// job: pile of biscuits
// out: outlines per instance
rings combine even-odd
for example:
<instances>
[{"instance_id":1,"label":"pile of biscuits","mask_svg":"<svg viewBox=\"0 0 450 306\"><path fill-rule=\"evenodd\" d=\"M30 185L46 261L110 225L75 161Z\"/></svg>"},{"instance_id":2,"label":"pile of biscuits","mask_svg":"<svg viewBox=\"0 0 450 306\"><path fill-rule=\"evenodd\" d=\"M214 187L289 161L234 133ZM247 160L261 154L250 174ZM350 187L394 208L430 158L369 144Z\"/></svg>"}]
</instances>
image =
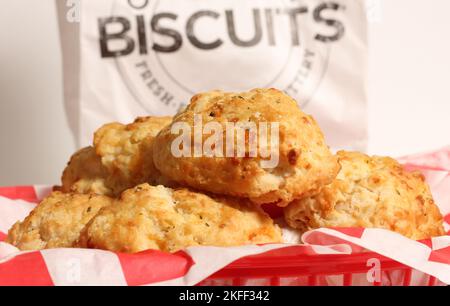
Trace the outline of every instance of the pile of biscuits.
<instances>
[{"instance_id":1,"label":"pile of biscuits","mask_svg":"<svg viewBox=\"0 0 450 306\"><path fill-rule=\"evenodd\" d=\"M62 176L62 186L41 202L25 220L14 225L9 232L7 241L22 250L80 247L133 253L151 249L173 252L192 246L234 246L250 244L279 243L283 241L280 227L262 208L265 203L283 207L285 220L289 226L302 232L321 227L359 227L388 229L417 240L444 234L443 219L422 174L407 171L393 159L385 157L372 157L356 152L341 152L332 154L316 121L301 111L296 101L277 89L256 89L246 93L230 93L216 91L195 95L186 109L173 118L145 117L127 125L115 123L105 125L95 133L93 146L81 150L72 157ZM271 142L259 143L256 154L251 154L249 146L244 146L244 154L218 155L174 154L174 145L180 136L174 132L174 127L185 126L194 129L199 120L204 124L211 123L225 131L229 123L244 124L278 123L277 164L270 168L261 166L268 157L259 153L273 145ZM235 153L240 148L236 145L227 153ZM200 145L208 145L205 137ZM225 144L225 135L218 138ZM251 134L244 139L247 144Z\"/></svg>"}]
</instances>

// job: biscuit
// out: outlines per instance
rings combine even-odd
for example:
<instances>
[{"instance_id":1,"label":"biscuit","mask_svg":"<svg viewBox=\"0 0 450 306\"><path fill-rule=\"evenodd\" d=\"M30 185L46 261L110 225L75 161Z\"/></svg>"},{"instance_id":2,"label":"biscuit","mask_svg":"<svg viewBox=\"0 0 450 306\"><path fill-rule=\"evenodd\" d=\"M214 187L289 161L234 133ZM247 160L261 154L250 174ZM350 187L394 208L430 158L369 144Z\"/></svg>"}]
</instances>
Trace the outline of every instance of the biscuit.
<instances>
[{"instance_id":1,"label":"biscuit","mask_svg":"<svg viewBox=\"0 0 450 306\"><path fill-rule=\"evenodd\" d=\"M78 239L81 231L85 226L98 212L102 208L110 205L114 201L108 197L97 195L67 194L59 192L54 192L37 206L23 222L16 223L10 230L8 235L7 242L24 251L31 250L39 250L53 248L67 248L72 247L73 243Z\"/></svg>"},{"instance_id":2,"label":"biscuit","mask_svg":"<svg viewBox=\"0 0 450 306\"><path fill-rule=\"evenodd\" d=\"M95 153L95 149L92 147L87 147L77 152L72 156L68 165L64 171L62 177L62 184L61 191L67 193L73 192L85 194L89 194L91 193L105 195L113 195L114 193L112 188L112 184L108 182L109 174L108 170L103 165L99 156Z\"/></svg>"},{"instance_id":3,"label":"biscuit","mask_svg":"<svg viewBox=\"0 0 450 306\"><path fill-rule=\"evenodd\" d=\"M276 203L280 206L285 206L295 199L318 193L321 187L332 182L339 169L339 165L326 144L322 132L313 118L303 113L293 99L276 89L257 89L244 93L228 93L220 91L214 91L197 95L191 101L186 110L177 115L171 125L163 129L155 139L154 152L154 161L157 168L166 176L182 185L214 193L250 199L256 204ZM275 152L279 154L279 163L273 168L262 167L261 161L269 159L260 153L265 148L270 153L276 146L270 145L271 135L265 143L259 141L257 155L250 156L249 135L246 136L245 155L239 155L236 137L231 156L226 152L231 148L223 146L221 151L225 157L195 156L191 147L191 156L174 157L172 146L180 134L172 133L172 129L181 123L187 123L193 132L196 115L201 118L203 126L212 122L219 123L223 130L227 131L227 123L254 124L258 129L258 135L263 130L259 128L263 124L271 125L275 123L279 123L279 147ZM223 144L227 142L226 132L222 134ZM194 132L190 136L191 144L195 141ZM204 137L201 145L205 146L208 139Z\"/></svg>"},{"instance_id":4,"label":"biscuit","mask_svg":"<svg viewBox=\"0 0 450 306\"><path fill-rule=\"evenodd\" d=\"M154 138L160 130L171 122L172 117L138 117L134 123L127 125L112 123L103 126L95 133L94 142L94 147L85 148L74 155L64 171L62 178L62 190L66 192L93 193L116 197L120 195L123 191L142 183L172 185L170 181L164 178L153 164L153 144Z\"/></svg>"},{"instance_id":5,"label":"biscuit","mask_svg":"<svg viewBox=\"0 0 450 306\"><path fill-rule=\"evenodd\" d=\"M117 205L110 206L102 210L84 229L77 244L77 247L101 249L130 253L134 253L150 249L172 252L192 246L232 246L281 242L281 233L279 228L274 224L272 219L259 208L252 205L247 201L220 197L213 197L183 189L175 190L161 186L154 187L147 184L143 184L123 193Z\"/></svg>"},{"instance_id":6,"label":"biscuit","mask_svg":"<svg viewBox=\"0 0 450 306\"><path fill-rule=\"evenodd\" d=\"M412 239L419 240L444 234L442 215L433 200L429 187L420 173L407 171L396 161L387 157L371 157L357 152L338 152L338 157L342 168L335 181L315 196L295 201L285 209L285 219L290 226L298 229L303 232L313 229L325 227L350 227L381 228L397 232Z\"/></svg>"}]
</instances>

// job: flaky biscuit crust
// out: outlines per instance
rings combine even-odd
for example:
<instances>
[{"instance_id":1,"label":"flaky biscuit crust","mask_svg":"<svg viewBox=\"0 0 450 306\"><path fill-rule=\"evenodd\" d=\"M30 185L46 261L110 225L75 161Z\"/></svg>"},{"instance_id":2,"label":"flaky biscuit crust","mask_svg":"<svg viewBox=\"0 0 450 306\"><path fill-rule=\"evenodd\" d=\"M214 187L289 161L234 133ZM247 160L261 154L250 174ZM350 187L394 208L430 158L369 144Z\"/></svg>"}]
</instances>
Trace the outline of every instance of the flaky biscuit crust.
<instances>
[{"instance_id":1,"label":"flaky biscuit crust","mask_svg":"<svg viewBox=\"0 0 450 306\"><path fill-rule=\"evenodd\" d=\"M81 231L84 227L98 212L102 208L110 205L114 201L106 196L75 194L67 194L59 192L54 192L37 206L23 222L16 223L10 230L8 235L7 242L15 246L21 250L39 250L53 248L67 248L72 247L74 242L77 241Z\"/></svg>"},{"instance_id":2,"label":"flaky biscuit crust","mask_svg":"<svg viewBox=\"0 0 450 306\"><path fill-rule=\"evenodd\" d=\"M260 164L261 156L254 158L246 157L242 158L198 157L174 157L171 152L171 145L178 136L171 133L171 126L166 127L156 138L154 149L154 161L157 168L166 176L182 185L210 192L244 198L249 198L257 204L276 203L280 206L285 206L292 200L317 193L321 187L332 182L340 167L325 143L323 134L313 118L303 113L294 100L276 89L257 89L244 93L228 93L217 91L200 94L194 97L186 110L175 117L173 124L185 122L193 127L195 114L201 115L203 123L214 122L220 123L225 131L226 122L240 122L267 123L278 122L280 126L280 157L278 166L273 169L263 169Z\"/></svg>"},{"instance_id":3,"label":"flaky biscuit crust","mask_svg":"<svg viewBox=\"0 0 450 306\"><path fill-rule=\"evenodd\" d=\"M106 124L95 133L94 140L94 147L85 148L74 155L64 171L62 178L62 190L66 192L91 193L106 195L115 197L120 195L123 191L143 183L172 185L170 181L162 176L153 164L153 144L155 136L166 126L171 123L172 117L142 117L136 119L134 123L127 125L116 123Z\"/></svg>"},{"instance_id":4,"label":"flaky biscuit crust","mask_svg":"<svg viewBox=\"0 0 450 306\"><path fill-rule=\"evenodd\" d=\"M91 194L112 195L114 192L112 184L108 182L109 178L109 172L103 165L100 158L96 153L94 147L87 147L80 150L73 155L63 173L62 178L62 184L61 191L68 193L72 192L86 194Z\"/></svg>"},{"instance_id":5,"label":"flaky biscuit crust","mask_svg":"<svg viewBox=\"0 0 450 306\"><path fill-rule=\"evenodd\" d=\"M253 206L247 201L218 197L212 197L184 189L174 190L161 186L155 187L145 184L124 192L117 205L111 206L104 209L85 227L76 246L87 248L105 249L120 252L133 253L150 249L172 252L192 246L231 246L277 242L281 242L281 231L266 214L258 207Z\"/></svg>"},{"instance_id":6,"label":"flaky biscuit crust","mask_svg":"<svg viewBox=\"0 0 450 306\"><path fill-rule=\"evenodd\" d=\"M415 172L408 172L396 161L387 157L370 157L361 153L349 152L339 152L338 156L342 169L333 183L323 189L318 195L294 202L285 209L285 218L289 225L302 231L324 227L352 227L381 228L394 231L412 239L419 240L444 234L442 215L434 202L429 188L422 174Z\"/></svg>"},{"instance_id":7,"label":"flaky biscuit crust","mask_svg":"<svg viewBox=\"0 0 450 306\"><path fill-rule=\"evenodd\" d=\"M101 157L102 163L115 177L116 182L115 191L115 195L119 195L125 190L143 183L158 184L167 183L161 174L154 165L153 160L153 151L154 139L161 130L172 122L172 117L142 117L136 119L134 123L127 125L116 123L108 124L99 129L94 136L94 145L97 155Z\"/></svg>"}]
</instances>

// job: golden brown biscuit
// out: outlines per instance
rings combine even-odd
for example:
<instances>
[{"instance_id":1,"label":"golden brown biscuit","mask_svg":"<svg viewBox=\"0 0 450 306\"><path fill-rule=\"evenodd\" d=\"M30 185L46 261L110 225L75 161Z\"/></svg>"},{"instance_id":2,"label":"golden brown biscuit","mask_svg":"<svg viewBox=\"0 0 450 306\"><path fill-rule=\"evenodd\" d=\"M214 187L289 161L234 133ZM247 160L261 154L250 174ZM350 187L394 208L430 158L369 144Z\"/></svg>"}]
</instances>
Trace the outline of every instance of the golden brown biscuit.
<instances>
[{"instance_id":1,"label":"golden brown biscuit","mask_svg":"<svg viewBox=\"0 0 450 306\"><path fill-rule=\"evenodd\" d=\"M184 189L175 190L161 186L155 187L145 184L124 192L117 205L111 206L104 209L85 227L76 246L87 248L92 248L131 253L152 249L172 252L192 246L235 246L249 244L258 244L276 242L281 242L281 233L279 228L274 224L272 219L259 208L254 206L243 200L230 199L222 197L212 197Z\"/></svg>"},{"instance_id":2,"label":"golden brown biscuit","mask_svg":"<svg viewBox=\"0 0 450 306\"><path fill-rule=\"evenodd\" d=\"M8 235L7 242L15 246L21 250L37 250L53 248L66 248L71 247L78 238L82 229L98 212L102 208L111 204L113 200L104 196L95 195L67 194L59 192L54 192L37 206L23 222L16 223L10 230Z\"/></svg>"},{"instance_id":3,"label":"golden brown biscuit","mask_svg":"<svg viewBox=\"0 0 450 306\"><path fill-rule=\"evenodd\" d=\"M316 196L296 201L289 205L285 210L285 218L289 225L302 231L324 227L352 227L381 228L391 230L410 238L418 240L444 234L442 215L434 202L428 186L425 182L423 175L417 172L408 172L396 161L387 157L370 157L361 153L349 152L339 152L338 157L342 168L337 178L333 183L326 187Z\"/></svg>"},{"instance_id":4,"label":"golden brown biscuit","mask_svg":"<svg viewBox=\"0 0 450 306\"><path fill-rule=\"evenodd\" d=\"M319 192L321 187L332 182L340 167L325 143L323 134L313 118L303 113L293 99L276 89L257 89L244 93L227 93L220 91L205 93L193 97L187 109L175 117L172 125L167 127L156 137L154 149L154 161L157 168L166 176L182 185L215 193L250 199L257 204L276 203L280 206L285 206L293 200ZM263 158L261 149L265 147L269 153L274 146L270 145L271 136L265 144L259 140L257 156L250 156L248 132L246 138L245 157L239 157L237 140L230 157L193 157L193 151L191 156L175 157L172 152L172 146L181 134L173 134L171 128L186 122L193 132L195 116L201 116L203 126L211 122L219 122L223 131L227 131L227 123L256 124L259 133L261 124L279 123L279 164L274 168L262 167L261 161L269 158ZM204 137L201 144L205 146L211 134ZM224 145L222 151L224 156L230 156L225 152L230 148ZM226 132L223 132L223 144L227 142ZM191 133L191 144L194 143L194 133Z\"/></svg>"},{"instance_id":5,"label":"golden brown biscuit","mask_svg":"<svg viewBox=\"0 0 450 306\"><path fill-rule=\"evenodd\" d=\"M136 119L134 123L127 125L116 123L108 124L99 129L95 134L94 139L94 145L97 155L101 157L102 163L115 178L115 195L119 195L125 190L142 183L159 184L165 184L170 185L170 181L164 178L154 165L153 160L153 151L154 139L160 131L171 123L172 117L143 117Z\"/></svg>"},{"instance_id":6,"label":"golden brown biscuit","mask_svg":"<svg viewBox=\"0 0 450 306\"><path fill-rule=\"evenodd\" d=\"M113 195L114 193L111 187L111 183L108 182L109 174L108 170L102 165L101 158L95 153L95 149L91 146L86 148L82 149L74 154L63 173L62 178L62 184L61 191L68 193L73 192L87 194L91 193L105 195Z\"/></svg>"},{"instance_id":7,"label":"golden brown biscuit","mask_svg":"<svg viewBox=\"0 0 450 306\"><path fill-rule=\"evenodd\" d=\"M94 148L90 147L77 152L71 159L63 174L62 180L63 192L93 193L111 196L118 196L125 190L142 183L173 185L169 180L164 178L154 165L153 160L153 140L160 130L171 122L171 117L143 117L128 125L117 123L106 124L95 133L94 142Z\"/></svg>"}]
</instances>

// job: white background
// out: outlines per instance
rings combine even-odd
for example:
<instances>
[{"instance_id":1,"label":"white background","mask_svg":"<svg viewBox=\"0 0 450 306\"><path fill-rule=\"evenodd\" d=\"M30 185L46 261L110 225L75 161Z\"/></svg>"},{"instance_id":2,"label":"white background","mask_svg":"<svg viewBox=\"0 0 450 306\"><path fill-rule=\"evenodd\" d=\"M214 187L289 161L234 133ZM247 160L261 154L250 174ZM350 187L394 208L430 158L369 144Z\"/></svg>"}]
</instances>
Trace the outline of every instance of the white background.
<instances>
[{"instance_id":1,"label":"white background","mask_svg":"<svg viewBox=\"0 0 450 306\"><path fill-rule=\"evenodd\" d=\"M398 156L435 149L450 144L450 17L450 0L379 0L381 7L381 19L370 24L370 73L369 77L370 153ZM0 185L35 184L57 184L62 170L70 155L75 149L72 136L68 128L62 100L62 81L61 60L56 13L53 0L0 0Z\"/></svg>"}]
</instances>

